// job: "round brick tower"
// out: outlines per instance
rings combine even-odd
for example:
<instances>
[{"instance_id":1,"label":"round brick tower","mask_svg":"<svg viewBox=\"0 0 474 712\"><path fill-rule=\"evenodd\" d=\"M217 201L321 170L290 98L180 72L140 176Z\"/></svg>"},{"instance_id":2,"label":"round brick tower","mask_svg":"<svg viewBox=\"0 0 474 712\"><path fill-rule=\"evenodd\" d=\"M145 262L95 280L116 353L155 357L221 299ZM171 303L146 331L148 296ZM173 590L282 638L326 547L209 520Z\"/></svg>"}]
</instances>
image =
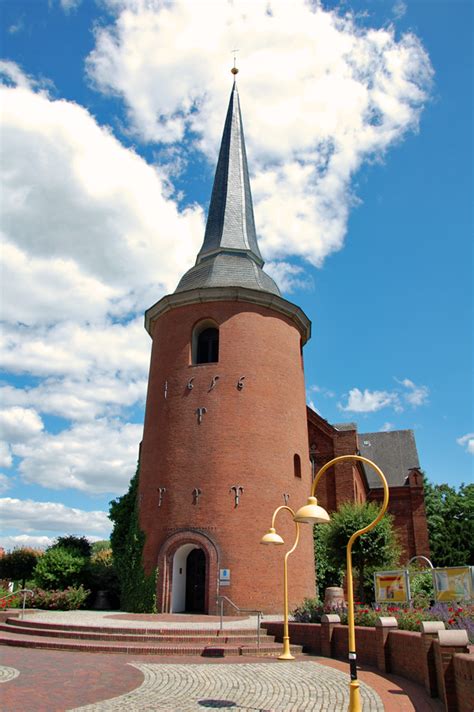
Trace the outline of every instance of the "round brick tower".
<instances>
[{"instance_id":1,"label":"round brick tower","mask_svg":"<svg viewBox=\"0 0 474 712\"><path fill-rule=\"evenodd\" d=\"M310 322L299 308L282 298L274 281L262 270L263 263L257 242L237 87L234 82L224 129L203 245L194 266L183 276L174 294L165 297L146 312L145 325L153 340L139 478L140 525L146 536L143 558L146 572L158 567L157 589L158 611L215 613L217 595L225 595L240 607L280 613L283 606L282 573L284 552L292 545L296 528L287 512L280 513L276 528L285 540L285 547L264 547L258 543L270 524L273 510L286 502L295 509L305 502L311 486L302 348L310 334ZM315 594L312 528L303 524L299 546L289 560L289 593L290 607Z\"/></svg>"}]
</instances>

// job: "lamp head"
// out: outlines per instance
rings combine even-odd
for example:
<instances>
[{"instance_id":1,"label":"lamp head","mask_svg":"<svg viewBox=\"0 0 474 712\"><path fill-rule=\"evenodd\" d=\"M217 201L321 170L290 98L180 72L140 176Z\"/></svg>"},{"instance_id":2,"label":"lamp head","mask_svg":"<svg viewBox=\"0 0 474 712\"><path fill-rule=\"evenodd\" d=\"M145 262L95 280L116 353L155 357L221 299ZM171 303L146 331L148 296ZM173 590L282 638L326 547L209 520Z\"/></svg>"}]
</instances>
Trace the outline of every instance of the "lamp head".
<instances>
[{"instance_id":1,"label":"lamp head","mask_svg":"<svg viewBox=\"0 0 474 712\"><path fill-rule=\"evenodd\" d=\"M295 522L315 524L320 523L328 523L330 519L329 515L325 509L318 505L316 497L309 496L307 504L300 508L296 513L294 517Z\"/></svg>"},{"instance_id":2,"label":"lamp head","mask_svg":"<svg viewBox=\"0 0 474 712\"><path fill-rule=\"evenodd\" d=\"M281 536L277 534L275 529L272 526L265 535L264 535L260 541L261 544L276 544L281 545L285 543Z\"/></svg>"}]
</instances>

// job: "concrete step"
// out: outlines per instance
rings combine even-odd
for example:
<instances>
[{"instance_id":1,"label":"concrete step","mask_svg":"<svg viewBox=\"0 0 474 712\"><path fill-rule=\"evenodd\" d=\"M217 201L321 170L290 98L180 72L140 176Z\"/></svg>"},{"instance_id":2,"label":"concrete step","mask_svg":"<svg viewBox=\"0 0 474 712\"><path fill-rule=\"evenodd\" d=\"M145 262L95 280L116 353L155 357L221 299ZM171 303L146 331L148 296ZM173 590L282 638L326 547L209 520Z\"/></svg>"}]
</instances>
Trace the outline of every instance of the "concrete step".
<instances>
[{"instance_id":1,"label":"concrete step","mask_svg":"<svg viewBox=\"0 0 474 712\"><path fill-rule=\"evenodd\" d=\"M175 628L163 627L139 627L117 625L111 626L78 625L74 624L55 623L36 621L29 619L23 620L11 617L6 620L5 624L9 626L22 627L30 629L64 631L86 632L103 633L108 634L112 632L117 634L150 635L160 635L188 637L193 637L197 635L218 636L222 635L227 636L236 636L244 638L251 638L256 636L256 628L225 628L221 634L219 626L214 627L192 628L179 627ZM265 635L265 631L262 630L260 634Z\"/></svg>"},{"instance_id":2,"label":"concrete step","mask_svg":"<svg viewBox=\"0 0 474 712\"><path fill-rule=\"evenodd\" d=\"M188 643L204 645L227 643L235 645L252 645L256 640L256 632L247 630L245 634L231 631L216 634L215 632L203 630L187 631L179 630L174 633L167 630L148 629L144 631L139 629L129 629L125 632L120 632L120 629L99 627L89 627L84 631L81 626L54 626L50 624L26 625L27 621L17 621L13 619L6 624L0 624L0 632L8 634L27 635L39 637L61 638L98 641L113 641L151 643L155 642L177 644ZM274 636L270 636L261 630L260 638L262 643L274 643Z\"/></svg>"},{"instance_id":3,"label":"concrete step","mask_svg":"<svg viewBox=\"0 0 474 712\"><path fill-rule=\"evenodd\" d=\"M113 640L96 641L89 639L85 641L6 632L2 630L0 634L0 645L20 647L63 650L83 652L123 653L133 655L147 655L170 656L180 655L187 656L221 656L258 655L278 656L281 651L281 644L262 640L259 650L256 643L225 643L215 640L209 644L205 644L198 642L156 642L152 644L148 641L130 641L126 642ZM290 646L294 655L301 654L302 646Z\"/></svg>"}]
</instances>

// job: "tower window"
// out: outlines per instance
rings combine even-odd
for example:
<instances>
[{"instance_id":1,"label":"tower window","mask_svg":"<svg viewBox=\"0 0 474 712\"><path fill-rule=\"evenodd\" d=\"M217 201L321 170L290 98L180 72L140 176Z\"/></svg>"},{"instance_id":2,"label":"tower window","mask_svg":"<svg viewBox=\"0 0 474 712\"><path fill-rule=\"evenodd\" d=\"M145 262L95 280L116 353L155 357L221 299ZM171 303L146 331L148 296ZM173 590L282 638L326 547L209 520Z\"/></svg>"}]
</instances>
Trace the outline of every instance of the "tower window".
<instances>
[{"instance_id":1,"label":"tower window","mask_svg":"<svg viewBox=\"0 0 474 712\"><path fill-rule=\"evenodd\" d=\"M295 453L294 458L294 473L295 477L301 478L302 474L301 473L301 460L299 455Z\"/></svg>"},{"instance_id":2,"label":"tower window","mask_svg":"<svg viewBox=\"0 0 474 712\"><path fill-rule=\"evenodd\" d=\"M192 360L193 364L216 363L219 359L219 330L216 326L211 325L207 322L198 326L195 330L193 336L193 342L192 346L193 356Z\"/></svg>"}]
</instances>

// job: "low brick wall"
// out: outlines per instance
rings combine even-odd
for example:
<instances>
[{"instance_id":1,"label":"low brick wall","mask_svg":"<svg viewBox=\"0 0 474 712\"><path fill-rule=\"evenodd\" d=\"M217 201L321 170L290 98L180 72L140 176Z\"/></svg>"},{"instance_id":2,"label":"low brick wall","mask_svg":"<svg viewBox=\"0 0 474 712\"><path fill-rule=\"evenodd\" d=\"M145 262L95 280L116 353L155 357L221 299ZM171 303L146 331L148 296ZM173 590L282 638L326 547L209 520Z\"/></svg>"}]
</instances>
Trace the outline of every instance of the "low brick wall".
<instances>
[{"instance_id":1,"label":"low brick wall","mask_svg":"<svg viewBox=\"0 0 474 712\"><path fill-rule=\"evenodd\" d=\"M474 712L474 655L467 646L467 636L464 631L465 641L451 646L441 639L442 635L452 635L447 630L431 631L422 633L397 630L394 619L380 618L380 628L355 626L357 663L366 665L398 675L425 687L427 693L440 698L447 712ZM329 620L320 624L302 623L289 623L290 642L302 645L305 652L347 661L348 649L348 627ZM283 634L283 622L264 622L261 626L281 642Z\"/></svg>"},{"instance_id":2,"label":"low brick wall","mask_svg":"<svg viewBox=\"0 0 474 712\"><path fill-rule=\"evenodd\" d=\"M453 657L455 687L458 709L459 712L472 712L474 709L474 654L458 654Z\"/></svg>"},{"instance_id":3,"label":"low brick wall","mask_svg":"<svg viewBox=\"0 0 474 712\"><path fill-rule=\"evenodd\" d=\"M421 634L417 632L398 630L391 630L388 639L391 672L411 680L421 685L424 685L424 667L421 663L424 653L424 647Z\"/></svg>"},{"instance_id":4,"label":"low brick wall","mask_svg":"<svg viewBox=\"0 0 474 712\"><path fill-rule=\"evenodd\" d=\"M289 623L289 631L290 643L298 644L303 646L304 652L310 652L317 655L321 655L321 627L319 624L297 623ZM267 630L269 635L274 635L278 641L282 641L283 633L283 623L277 622L268 622L262 621L262 627Z\"/></svg>"}]
</instances>

